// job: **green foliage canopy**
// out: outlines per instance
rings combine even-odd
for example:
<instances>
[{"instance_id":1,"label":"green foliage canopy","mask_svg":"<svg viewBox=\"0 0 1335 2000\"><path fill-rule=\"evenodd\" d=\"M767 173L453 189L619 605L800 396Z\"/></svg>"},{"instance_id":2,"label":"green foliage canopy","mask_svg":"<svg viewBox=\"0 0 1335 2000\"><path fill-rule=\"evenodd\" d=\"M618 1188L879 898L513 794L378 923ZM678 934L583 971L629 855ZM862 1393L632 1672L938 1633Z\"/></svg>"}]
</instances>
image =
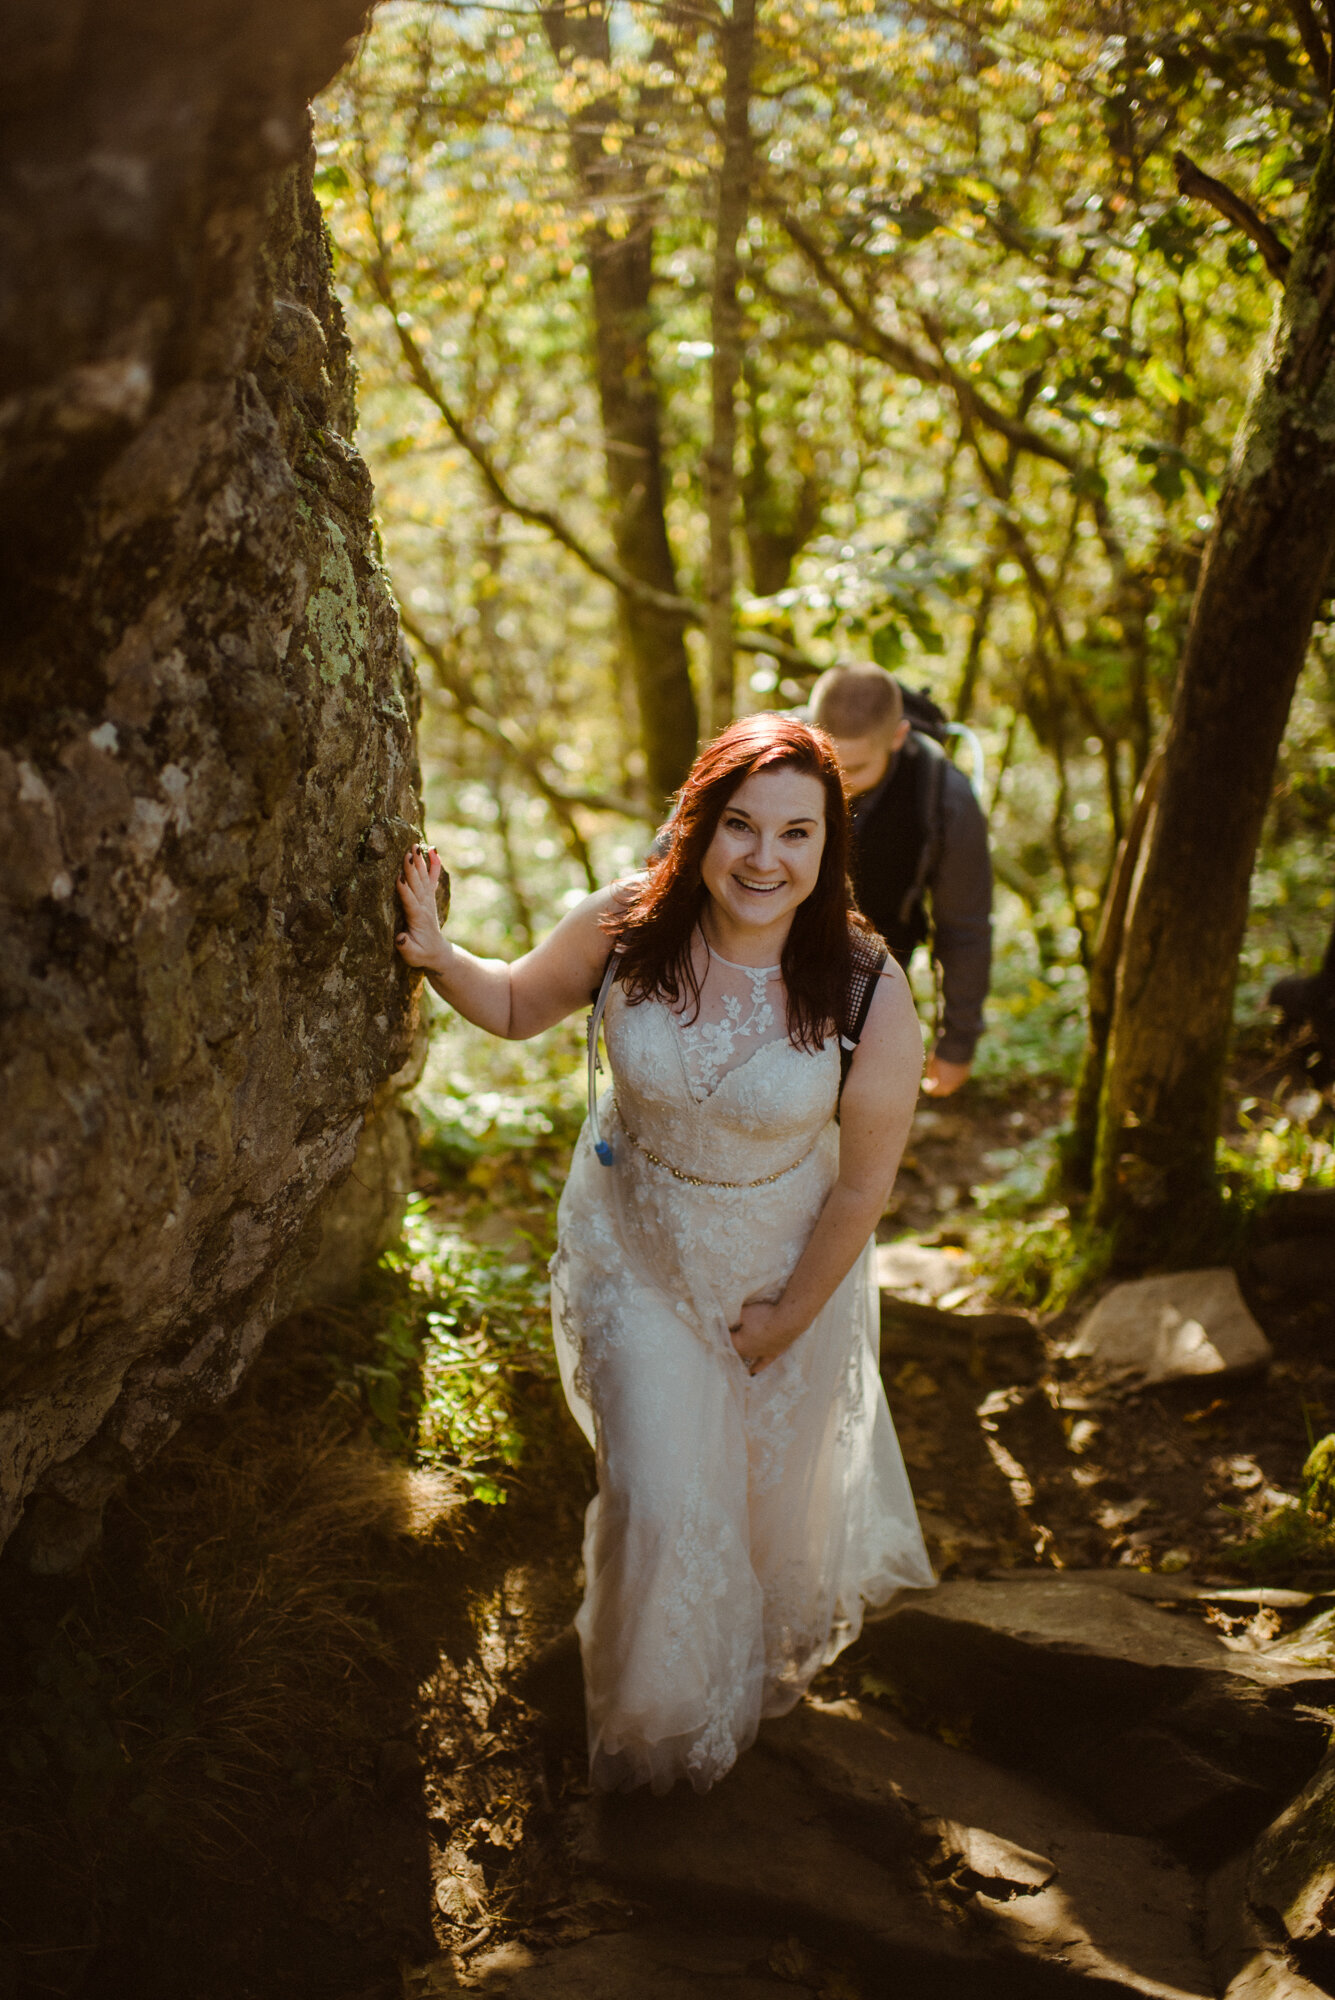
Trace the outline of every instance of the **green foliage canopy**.
<instances>
[{"instance_id":1,"label":"green foliage canopy","mask_svg":"<svg viewBox=\"0 0 1335 2000\"><path fill-rule=\"evenodd\" d=\"M820 665L858 653L896 669L981 728L994 754L990 806L1000 877L1019 901L1043 966L1087 959L1112 851L1164 715L1210 514L1275 290L1258 251L1230 220L1177 194L1172 156L1180 150L1259 209L1282 238L1292 224L1325 124L1325 95L1282 4L1180 7L1025 0L959 6L799 0L760 10L751 115L756 154L741 266L745 329L737 533L747 583L734 604L742 706L795 703ZM494 923L524 942L558 897L636 859L661 802L647 795L640 721L623 665L588 266L594 232L649 231L654 273L650 351L669 467L667 524L683 598L700 605L706 570L704 456L708 441L713 188L721 152L721 19L712 9L616 2L608 16L610 64L555 47L537 8L401 3L381 9L359 59L320 108L319 173L362 367L364 438L380 488L386 551L429 689L428 750L436 807L492 882ZM1311 955L1323 889L1300 858L1331 745L1323 634L1305 717L1288 763L1275 859L1301 906L1294 946ZM592 203L571 151L589 132L624 172Z\"/></svg>"}]
</instances>

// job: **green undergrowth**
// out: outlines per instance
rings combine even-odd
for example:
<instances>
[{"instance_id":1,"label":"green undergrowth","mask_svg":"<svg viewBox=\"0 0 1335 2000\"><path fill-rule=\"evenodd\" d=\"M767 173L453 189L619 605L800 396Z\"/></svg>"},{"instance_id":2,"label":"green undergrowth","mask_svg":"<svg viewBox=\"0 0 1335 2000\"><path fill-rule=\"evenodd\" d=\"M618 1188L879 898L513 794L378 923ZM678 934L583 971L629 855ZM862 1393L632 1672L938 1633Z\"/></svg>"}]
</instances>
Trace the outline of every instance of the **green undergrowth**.
<instances>
[{"instance_id":1,"label":"green undergrowth","mask_svg":"<svg viewBox=\"0 0 1335 2000\"><path fill-rule=\"evenodd\" d=\"M974 1258L989 1275L992 1291L1000 1299L1047 1312L1058 1312L1102 1279L1110 1266L1111 1246L1105 1234L1088 1229L1059 1194L1057 1168L1059 1136L1051 1131L987 1156L998 1177L971 1189L977 1221L970 1235Z\"/></svg>"},{"instance_id":2,"label":"green undergrowth","mask_svg":"<svg viewBox=\"0 0 1335 2000\"><path fill-rule=\"evenodd\" d=\"M448 1191L472 1193L502 1202L556 1203L570 1153L585 1112L584 1048L580 1022L569 1021L527 1043L502 1042L446 1010L436 1016L426 1069L414 1100L422 1131L422 1161Z\"/></svg>"},{"instance_id":3,"label":"green undergrowth","mask_svg":"<svg viewBox=\"0 0 1335 2000\"><path fill-rule=\"evenodd\" d=\"M987 1004L988 1029L978 1047L972 1074L973 1081L989 1092L1000 1092L1045 1080L1074 1083L1084 1042L1084 981L1077 967L1052 967L1046 976L1035 973L1008 976L1004 960Z\"/></svg>"},{"instance_id":4,"label":"green undergrowth","mask_svg":"<svg viewBox=\"0 0 1335 2000\"><path fill-rule=\"evenodd\" d=\"M551 1337L548 1262L555 1245L555 1209L583 1111L578 1032L567 1025L528 1044L499 1043L452 1015L437 1021L428 1063L415 1103L422 1129L421 1184L406 1211L401 1239L385 1256L351 1327L345 1322L328 1358L338 1389L362 1409L381 1448L416 1466L448 1474L473 1501L500 1505L517 1485L541 1481L571 1446L571 1427L563 1412Z\"/></svg>"},{"instance_id":5,"label":"green undergrowth","mask_svg":"<svg viewBox=\"0 0 1335 2000\"><path fill-rule=\"evenodd\" d=\"M1019 1087L1056 1083L1070 1085L1075 1079L1084 1042L1085 976L1078 961L1075 933L1056 933L1048 926L1038 933L1015 897L1004 891L998 893L994 922L992 971L985 1011L986 1029L976 1051L971 1076L972 1089L1003 1096ZM910 979L928 1047L934 1039L941 999L938 976L920 951L911 965Z\"/></svg>"},{"instance_id":6,"label":"green undergrowth","mask_svg":"<svg viewBox=\"0 0 1335 2000\"><path fill-rule=\"evenodd\" d=\"M1237 1130L1219 1142L1215 1185L1190 1211L1176 1210L1157 1245L1140 1238L1139 1268L1189 1268L1210 1263L1242 1264L1275 1196L1286 1190L1335 1186L1335 1136L1330 1103L1313 1090L1291 1091L1272 1100L1244 1099L1238 1107ZM971 1190L977 1222L972 1233L974 1256L990 1274L996 1296L1048 1312L1063 1310L1118 1268L1118 1233L1089 1226L1062 1186L1060 1132L1048 1131L1020 1145L988 1155L997 1177Z\"/></svg>"},{"instance_id":7,"label":"green undergrowth","mask_svg":"<svg viewBox=\"0 0 1335 2000\"><path fill-rule=\"evenodd\" d=\"M1260 1212L1277 1192L1305 1187L1335 1187L1335 1118L1328 1100L1314 1089L1302 1088L1267 1101L1248 1097L1238 1105L1238 1132L1221 1141L1216 1158L1222 1186L1249 1211Z\"/></svg>"},{"instance_id":8,"label":"green undergrowth","mask_svg":"<svg viewBox=\"0 0 1335 2000\"><path fill-rule=\"evenodd\" d=\"M1224 1552L1236 1565L1258 1579L1322 1588L1335 1582L1335 1433L1315 1441L1302 1470L1299 1495L1274 1507L1252 1532Z\"/></svg>"},{"instance_id":9,"label":"green undergrowth","mask_svg":"<svg viewBox=\"0 0 1335 2000\"><path fill-rule=\"evenodd\" d=\"M402 1242L381 1263L393 1300L376 1341L374 1360L354 1366L349 1380L363 1392L380 1443L419 1465L452 1473L478 1502L498 1504L507 1498L507 1481L549 1437L554 1413L556 1369L549 1328L549 1288L542 1245L529 1238L530 1255L517 1257L438 1224L428 1198L418 1195L408 1207Z\"/></svg>"}]
</instances>

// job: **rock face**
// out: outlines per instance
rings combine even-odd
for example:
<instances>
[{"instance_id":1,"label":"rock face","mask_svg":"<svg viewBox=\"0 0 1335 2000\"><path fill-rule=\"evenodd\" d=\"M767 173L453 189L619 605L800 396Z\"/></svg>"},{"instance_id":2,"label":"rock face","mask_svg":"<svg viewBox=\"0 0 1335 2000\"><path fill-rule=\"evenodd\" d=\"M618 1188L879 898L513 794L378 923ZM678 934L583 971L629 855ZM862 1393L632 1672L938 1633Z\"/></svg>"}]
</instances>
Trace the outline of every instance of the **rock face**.
<instances>
[{"instance_id":1,"label":"rock face","mask_svg":"<svg viewBox=\"0 0 1335 2000\"><path fill-rule=\"evenodd\" d=\"M22 13L7 42L0 212L9 267L0 299L0 412L7 448L0 502L5 598L0 769L0 955L4 1024L0 1034L0 1542L24 1509L28 1559L48 1569L78 1559L110 1489L191 1411L229 1396L319 1237L319 1204L350 1168L368 1106L409 1059L413 987L392 956L393 872L418 814L412 683L370 520L371 480L355 451L352 368L309 174L308 98L335 73L364 12L359 0L205 0L169 16L146 0L57 5Z\"/></svg>"}]
</instances>

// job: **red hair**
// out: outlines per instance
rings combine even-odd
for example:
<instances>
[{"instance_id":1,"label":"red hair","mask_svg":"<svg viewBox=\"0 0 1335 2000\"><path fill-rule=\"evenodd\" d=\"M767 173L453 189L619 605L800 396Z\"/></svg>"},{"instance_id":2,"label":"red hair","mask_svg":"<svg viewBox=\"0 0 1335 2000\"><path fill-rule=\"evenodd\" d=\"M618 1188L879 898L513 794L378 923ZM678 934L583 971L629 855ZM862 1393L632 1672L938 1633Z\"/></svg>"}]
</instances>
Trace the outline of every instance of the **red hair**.
<instances>
[{"instance_id":1,"label":"red hair","mask_svg":"<svg viewBox=\"0 0 1335 2000\"><path fill-rule=\"evenodd\" d=\"M788 767L817 778L825 793L825 843L814 891L797 907L781 956L789 1035L795 1046L814 1050L842 1026L853 967L851 928L871 930L854 906L848 880L850 821L841 770L827 733L788 714L752 714L733 723L701 751L679 793L666 830L670 843L629 907L605 920L623 949L618 977L632 1003L659 997L680 1008L689 999L698 1012L700 989L692 958L692 939L708 898L701 865L730 798L750 774Z\"/></svg>"}]
</instances>

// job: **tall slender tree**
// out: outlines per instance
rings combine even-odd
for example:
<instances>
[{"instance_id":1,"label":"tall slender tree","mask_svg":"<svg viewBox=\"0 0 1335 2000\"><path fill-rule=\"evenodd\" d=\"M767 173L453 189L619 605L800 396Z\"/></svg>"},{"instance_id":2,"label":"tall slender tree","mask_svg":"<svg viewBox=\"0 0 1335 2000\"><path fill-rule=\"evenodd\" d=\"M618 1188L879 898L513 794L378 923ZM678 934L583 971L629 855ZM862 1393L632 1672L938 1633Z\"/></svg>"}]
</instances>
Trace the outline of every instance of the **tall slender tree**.
<instances>
[{"instance_id":1,"label":"tall slender tree","mask_svg":"<svg viewBox=\"0 0 1335 2000\"><path fill-rule=\"evenodd\" d=\"M1093 1217L1117 1228L1124 1250L1137 1256L1171 1249L1186 1216L1211 1190L1235 987L1252 871L1281 739L1335 550L1335 136L1329 123L1265 357L1240 428L1192 611L1153 813L1147 827L1120 950L1094 1160Z\"/></svg>"},{"instance_id":2,"label":"tall slender tree","mask_svg":"<svg viewBox=\"0 0 1335 2000\"><path fill-rule=\"evenodd\" d=\"M706 593L706 628L709 658L707 724L711 734L731 720L734 703L734 543L737 496L737 392L743 365L744 324L738 293L738 251L750 204L752 157L750 110L755 41L755 0L733 0L732 14L720 27L724 59L723 134L715 218L712 303L711 438L705 461L709 539Z\"/></svg>"},{"instance_id":3,"label":"tall slender tree","mask_svg":"<svg viewBox=\"0 0 1335 2000\"><path fill-rule=\"evenodd\" d=\"M667 599L678 595L678 578L667 531L660 395L651 352L656 204L641 146L624 147L615 130L625 114L611 90L579 108L570 120L571 163L592 217L586 238L593 311L594 357L603 426L607 479L613 502L612 530L619 562L629 576ZM642 596L621 593L620 612L640 713L650 793L661 800L682 781L696 752L699 725L682 614ZM563 65L577 58L613 74L608 10L595 4L576 8L562 5L543 12L544 25L554 54ZM645 91L636 107L642 120L653 117L653 91Z\"/></svg>"}]
</instances>

